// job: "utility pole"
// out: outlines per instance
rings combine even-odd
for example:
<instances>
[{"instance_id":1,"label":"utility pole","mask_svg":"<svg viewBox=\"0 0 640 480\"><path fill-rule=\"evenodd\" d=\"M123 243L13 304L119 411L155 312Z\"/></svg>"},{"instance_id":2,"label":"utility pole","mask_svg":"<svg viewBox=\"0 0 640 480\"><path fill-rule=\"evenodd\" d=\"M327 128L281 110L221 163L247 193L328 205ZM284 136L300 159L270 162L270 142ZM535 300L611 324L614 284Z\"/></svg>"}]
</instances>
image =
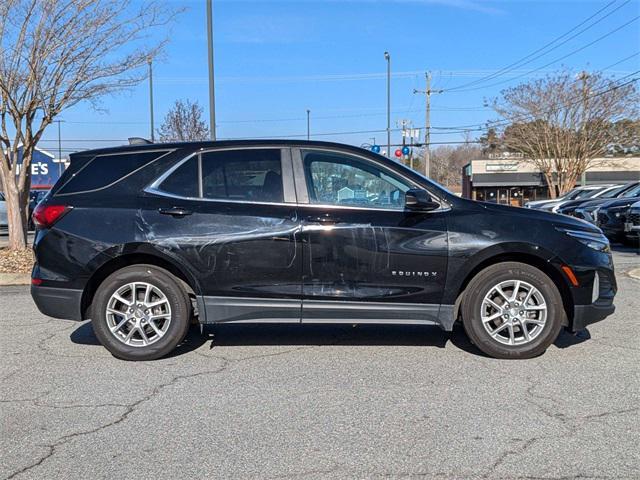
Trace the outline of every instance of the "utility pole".
<instances>
[{"instance_id":1,"label":"utility pole","mask_svg":"<svg viewBox=\"0 0 640 480\"><path fill-rule=\"evenodd\" d=\"M151 142L154 142L154 113L153 90L153 79L152 62L152 58L150 57L148 58L149 80L149 93L150 115L150 136Z\"/></svg>"},{"instance_id":2,"label":"utility pole","mask_svg":"<svg viewBox=\"0 0 640 480\"><path fill-rule=\"evenodd\" d=\"M391 66L390 53L385 51L384 53L384 57L387 62L387 126L386 130L387 132L387 156L391 159L391 128L390 130L391 122L391 95L390 90Z\"/></svg>"},{"instance_id":3,"label":"utility pole","mask_svg":"<svg viewBox=\"0 0 640 480\"><path fill-rule=\"evenodd\" d=\"M213 13L212 0L207 0L207 25L208 47L208 58L209 80L209 102L210 124L210 132L211 140L216 141L215 107L215 96L214 73L214 56L213 33Z\"/></svg>"},{"instance_id":4,"label":"utility pole","mask_svg":"<svg viewBox=\"0 0 640 480\"><path fill-rule=\"evenodd\" d=\"M414 93L424 93L426 99L425 106L425 173L426 177L430 177L430 100L431 94L444 92L441 90L431 90L431 76L430 72L425 72L426 84L426 89L422 91L414 89Z\"/></svg>"},{"instance_id":5,"label":"utility pole","mask_svg":"<svg viewBox=\"0 0 640 480\"><path fill-rule=\"evenodd\" d=\"M310 140L310 109L308 109L306 110L307 118L307 140Z\"/></svg>"}]
</instances>

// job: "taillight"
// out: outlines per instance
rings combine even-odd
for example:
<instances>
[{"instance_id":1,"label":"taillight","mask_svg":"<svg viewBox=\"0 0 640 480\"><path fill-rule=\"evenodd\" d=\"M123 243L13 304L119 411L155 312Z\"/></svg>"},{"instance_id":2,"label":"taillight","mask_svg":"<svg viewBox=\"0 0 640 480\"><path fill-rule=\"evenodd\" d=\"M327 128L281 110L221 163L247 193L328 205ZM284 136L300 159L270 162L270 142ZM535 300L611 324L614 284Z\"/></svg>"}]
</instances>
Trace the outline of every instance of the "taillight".
<instances>
[{"instance_id":1,"label":"taillight","mask_svg":"<svg viewBox=\"0 0 640 480\"><path fill-rule=\"evenodd\" d=\"M32 217L35 225L39 228L50 228L72 208L65 205L48 205L40 203L34 210Z\"/></svg>"}]
</instances>

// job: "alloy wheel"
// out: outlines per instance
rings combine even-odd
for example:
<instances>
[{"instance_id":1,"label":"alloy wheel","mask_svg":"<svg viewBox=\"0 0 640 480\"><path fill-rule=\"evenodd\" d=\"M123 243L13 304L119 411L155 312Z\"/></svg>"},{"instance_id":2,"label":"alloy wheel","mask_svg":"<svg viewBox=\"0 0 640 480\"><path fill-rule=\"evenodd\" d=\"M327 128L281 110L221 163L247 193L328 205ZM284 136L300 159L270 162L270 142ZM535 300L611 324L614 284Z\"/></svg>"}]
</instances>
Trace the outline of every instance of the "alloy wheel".
<instances>
[{"instance_id":1,"label":"alloy wheel","mask_svg":"<svg viewBox=\"0 0 640 480\"><path fill-rule=\"evenodd\" d=\"M484 328L494 340L506 345L523 345L531 342L540 335L545 326L547 318L547 303L541 292L531 284L520 280L507 280L493 286L484 297L481 306L481 318Z\"/></svg>"},{"instance_id":2,"label":"alloy wheel","mask_svg":"<svg viewBox=\"0 0 640 480\"><path fill-rule=\"evenodd\" d=\"M121 286L114 292L107 303L106 314L107 325L112 335L124 344L134 347L145 347L158 341L167 333L171 320L171 306L166 296L157 286L144 282L136 282Z\"/></svg>"}]
</instances>

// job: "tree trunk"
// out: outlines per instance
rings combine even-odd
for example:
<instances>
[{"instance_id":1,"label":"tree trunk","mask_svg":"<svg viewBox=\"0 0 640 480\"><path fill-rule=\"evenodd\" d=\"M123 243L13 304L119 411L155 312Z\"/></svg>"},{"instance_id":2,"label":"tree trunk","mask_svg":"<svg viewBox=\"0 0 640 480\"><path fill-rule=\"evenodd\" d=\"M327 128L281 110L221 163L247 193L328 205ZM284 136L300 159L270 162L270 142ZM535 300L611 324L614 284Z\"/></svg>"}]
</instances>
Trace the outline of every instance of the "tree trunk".
<instances>
[{"instance_id":1,"label":"tree trunk","mask_svg":"<svg viewBox=\"0 0 640 480\"><path fill-rule=\"evenodd\" d=\"M549 193L550 198L553 199L557 198L555 181L554 180L553 173L547 172L543 172L543 173L547 186Z\"/></svg>"},{"instance_id":2,"label":"tree trunk","mask_svg":"<svg viewBox=\"0 0 640 480\"><path fill-rule=\"evenodd\" d=\"M27 248L27 225L25 221L26 217L25 211L20 208L20 196L16 185L11 182L6 182L10 184L5 186L5 195L7 210L7 217L9 228L9 237L8 248L14 250L20 250ZM28 209L28 201L24 208Z\"/></svg>"}]
</instances>

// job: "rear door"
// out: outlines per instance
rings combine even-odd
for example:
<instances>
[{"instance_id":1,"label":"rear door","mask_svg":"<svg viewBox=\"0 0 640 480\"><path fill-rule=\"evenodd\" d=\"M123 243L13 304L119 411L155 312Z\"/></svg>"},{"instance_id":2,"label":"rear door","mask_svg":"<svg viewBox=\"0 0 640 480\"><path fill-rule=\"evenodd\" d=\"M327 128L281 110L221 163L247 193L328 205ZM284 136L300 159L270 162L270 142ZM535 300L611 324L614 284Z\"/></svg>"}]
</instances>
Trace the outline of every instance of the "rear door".
<instances>
[{"instance_id":1,"label":"rear door","mask_svg":"<svg viewBox=\"0 0 640 480\"><path fill-rule=\"evenodd\" d=\"M417 186L399 174L367 157L335 150L304 149L294 152L294 165L299 203L298 213L302 222L303 264L303 322L400 322L437 323L446 275L447 255L446 207L436 211L418 213L405 211L404 194L409 189Z\"/></svg>"},{"instance_id":2,"label":"rear door","mask_svg":"<svg viewBox=\"0 0 640 480\"><path fill-rule=\"evenodd\" d=\"M290 153L289 148L247 148L243 149L220 149L198 152L177 163L148 189L154 200L145 211L143 224L152 243L187 266L200 283L201 305L206 310L206 322L249 321L299 322L301 305L301 279L302 257L298 243L300 223L297 216Z\"/></svg>"}]
</instances>

